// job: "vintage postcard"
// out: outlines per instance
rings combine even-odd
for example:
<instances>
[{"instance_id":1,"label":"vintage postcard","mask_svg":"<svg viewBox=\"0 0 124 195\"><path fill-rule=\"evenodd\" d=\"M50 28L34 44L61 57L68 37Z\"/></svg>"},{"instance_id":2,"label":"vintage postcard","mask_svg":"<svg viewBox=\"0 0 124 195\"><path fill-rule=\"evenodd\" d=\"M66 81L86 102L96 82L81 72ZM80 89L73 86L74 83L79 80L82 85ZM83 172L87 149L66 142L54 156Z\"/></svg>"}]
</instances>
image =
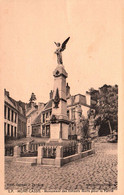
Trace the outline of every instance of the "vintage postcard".
<instances>
[{"instance_id":1,"label":"vintage postcard","mask_svg":"<svg viewBox=\"0 0 124 195\"><path fill-rule=\"evenodd\" d=\"M123 39L123 21L124 23L123 11L124 3L120 0L45 0L1 0L0 5L0 74L1 113L0 150L1 154L0 167L1 172L0 181L0 194L61 194L63 193L76 194L92 193L97 194L105 193L123 195L123 175L124 171L123 164L123 152L124 148L123 143L123 127L122 120L123 98L122 76L124 72L122 63Z\"/></svg>"}]
</instances>

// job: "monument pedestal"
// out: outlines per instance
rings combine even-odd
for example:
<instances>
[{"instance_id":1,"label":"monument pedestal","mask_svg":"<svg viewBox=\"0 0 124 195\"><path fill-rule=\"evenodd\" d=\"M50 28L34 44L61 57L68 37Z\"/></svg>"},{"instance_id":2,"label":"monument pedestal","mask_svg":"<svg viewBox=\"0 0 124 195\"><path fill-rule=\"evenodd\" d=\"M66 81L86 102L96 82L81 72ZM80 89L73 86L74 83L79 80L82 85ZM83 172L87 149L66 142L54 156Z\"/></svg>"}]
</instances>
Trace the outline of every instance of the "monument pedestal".
<instances>
[{"instance_id":1,"label":"monument pedestal","mask_svg":"<svg viewBox=\"0 0 124 195\"><path fill-rule=\"evenodd\" d=\"M66 92L66 79L68 75L64 68L65 67L61 64L57 66L53 72L54 80L53 96L52 107L52 114L50 128L50 137L49 141L57 141L61 142L63 140L68 140L68 133L69 121L67 115L67 109Z\"/></svg>"},{"instance_id":2,"label":"monument pedestal","mask_svg":"<svg viewBox=\"0 0 124 195\"><path fill-rule=\"evenodd\" d=\"M68 139L68 124L60 122L61 123L57 123L51 124L50 128L51 126L51 130L50 139L54 140L63 139Z\"/></svg>"}]
</instances>

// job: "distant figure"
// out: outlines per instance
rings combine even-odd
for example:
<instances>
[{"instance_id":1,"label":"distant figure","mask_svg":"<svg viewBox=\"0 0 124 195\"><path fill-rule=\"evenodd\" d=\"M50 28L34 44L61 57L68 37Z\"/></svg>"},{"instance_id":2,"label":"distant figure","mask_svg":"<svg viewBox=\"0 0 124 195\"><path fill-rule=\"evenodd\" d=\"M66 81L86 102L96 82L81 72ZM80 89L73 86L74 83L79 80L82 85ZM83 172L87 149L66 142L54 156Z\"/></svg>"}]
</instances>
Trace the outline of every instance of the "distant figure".
<instances>
[{"instance_id":1,"label":"distant figure","mask_svg":"<svg viewBox=\"0 0 124 195\"><path fill-rule=\"evenodd\" d=\"M67 42L69 41L70 37L68 37L62 44L62 45L59 43L53 42L56 44L57 48L55 52L55 53L57 56L57 61L58 65L61 64L63 64L62 57L62 53L61 52L65 50Z\"/></svg>"}]
</instances>

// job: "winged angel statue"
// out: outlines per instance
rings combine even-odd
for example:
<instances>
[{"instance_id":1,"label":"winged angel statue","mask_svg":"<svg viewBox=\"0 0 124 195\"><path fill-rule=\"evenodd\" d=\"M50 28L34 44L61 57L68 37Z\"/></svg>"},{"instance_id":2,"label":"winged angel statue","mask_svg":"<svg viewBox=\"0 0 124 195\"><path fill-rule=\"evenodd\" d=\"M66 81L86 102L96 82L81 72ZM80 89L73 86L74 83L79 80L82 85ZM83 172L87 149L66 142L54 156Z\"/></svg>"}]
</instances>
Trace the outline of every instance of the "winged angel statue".
<instances>
[{"instance_id":1,"label":"winged angel statue","mask_svg":"<svg viewBox=\"0 0 124 195\"><path fill-rule=\"evenodd\" d=\"M57 63L59 64L63 64L62 57L62 51L64 51L66 47L67 42L69 41L70 37L68 37L62 44L54 42L56 44L57 48L55 52L55 53L57 56Z\"/></svg>"}]
</instances>

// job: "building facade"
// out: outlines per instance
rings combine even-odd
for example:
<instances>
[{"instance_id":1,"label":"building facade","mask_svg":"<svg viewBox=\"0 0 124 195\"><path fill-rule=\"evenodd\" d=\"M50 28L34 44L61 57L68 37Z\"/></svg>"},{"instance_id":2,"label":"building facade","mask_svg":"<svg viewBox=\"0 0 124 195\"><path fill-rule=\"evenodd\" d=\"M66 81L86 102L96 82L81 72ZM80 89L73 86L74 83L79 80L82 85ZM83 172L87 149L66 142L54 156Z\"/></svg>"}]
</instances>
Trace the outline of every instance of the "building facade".
<instances>
[{"instance_id":1,"label":"building facade","mask_svg":"<svg viewBox=\"0 0 124 195\"><path fill-rule=\"evenodd\" d=\"M45 104L43 103L38 103L38 105L36 105L33 101L32 103L27 105L26 108L27 125L27 137L35 136L37 137L41 137L42 128L41 125L41 113L43 109Z\"/></svg>"},{"instance_id":2,"label":"building facade","mask_svg":"<svg viewBox=\"0 0 124 195\"><path fill-rule=\"evenodd\" d=\"M25 109L20 106L20 102L18 102L9 96L9 92L5 90L4 91L4 131L5 139L14 139L24 137L26 137L26 122Z\"/></svg>"},{"instance_id":3,"label":"building facade","mask_svg":"<svg viewBox=\"0 0 124 195\"><path fill-rule=\"evenodd\" d=\"M88 114L91 107L90 93L86 93L86 95L79 94L72 96L70 94L70 88L67 82L66 90L67 110L67 114L69 121L70 121L68 130L69 134L69 138L76 137L78 133L77 131L78 127L77 129L79 119L79 115L85 119L89 118L88 117ZM27 130L30 129L30 133L29 136L36 136L49 138L50 136L50 126L51 122L50 121L52 114L52 105L53 97L53 93L51 90L50 95L50 99L44 106L39 115L37 113L36 115L37 111L34 107L34 112L32 109L32 113L30 113L27 119ZM80 113L79 110L79 106L80 108Z\"/></svg>"}]
</instances>

